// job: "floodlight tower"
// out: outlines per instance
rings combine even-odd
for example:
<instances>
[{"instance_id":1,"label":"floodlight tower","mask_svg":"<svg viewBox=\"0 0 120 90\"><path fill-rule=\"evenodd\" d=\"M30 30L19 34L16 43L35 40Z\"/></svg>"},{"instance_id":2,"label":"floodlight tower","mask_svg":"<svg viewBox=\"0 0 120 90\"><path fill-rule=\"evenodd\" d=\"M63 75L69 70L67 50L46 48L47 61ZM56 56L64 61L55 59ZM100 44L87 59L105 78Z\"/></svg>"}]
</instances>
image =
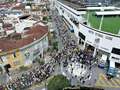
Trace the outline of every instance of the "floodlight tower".
<instances>
[{"instance_id":1,"label":"floodlight tower","mask_svg":"<svg viewBox=\"0 0 120 90\"><path fill-rule=\"evenodd\" d=\"M95 48L93 53L93 57L95 57L97 52L97 49L99 45L100 39L98 38L97 37L94 43L95 43L95 47L94 45ZM104 16L105 15L102 15L99 27L99 30L101 30L103 22ZM101 8L101 11L104 11L104 7L102 7L102 3L98 3L98 4Z\"/></svg>"},{"instance_id":2,"label":"floodlight tower","mask_svg":"<svg viewBox=\"0 0 120 90\"><path fill-rule=\"evenodd\" d=\"M103 21L104 17L104 15L102 15L99 27L99 30L103 29L102 28ZM98 3L99 6L101 6L101 11L104 11L104 7L102 7L102 3Z\"/></svg>"}]
</instances>

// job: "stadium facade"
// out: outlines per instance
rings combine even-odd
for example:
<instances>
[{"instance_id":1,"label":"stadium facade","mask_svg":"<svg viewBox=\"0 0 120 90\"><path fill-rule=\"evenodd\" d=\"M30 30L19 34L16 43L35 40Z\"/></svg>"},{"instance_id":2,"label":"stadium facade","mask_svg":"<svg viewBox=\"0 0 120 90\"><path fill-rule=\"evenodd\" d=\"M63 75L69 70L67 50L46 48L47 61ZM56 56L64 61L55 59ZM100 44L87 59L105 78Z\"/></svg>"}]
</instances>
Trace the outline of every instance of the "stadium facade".
<instances>
[{"instance_id":1,"label":"stadium facade","mask_svg":"<svg viewBox=\"0 0 120 90\"><path fill-rule=\"evenodd\" d=\"M84 9L82 8L78 10L78 7L76 5L69 3L65 1L57 0L59 1L55 1L55 6L59 13L63 18L66 23L66 24L69 28L69 30L73 32L75 34L77 43L81 46L83 50L84 49L89 48L93 50L93 56L99 55L100 57L100 58L104 55L108 56L107 57L107 60L112 61L115 65L119 66L120 64L120 37L119 35L106 32L96 29L87 24L84 21L83 15L86 14L86 11L84 11L85 7Z\"/></svg>"}]
</instances>

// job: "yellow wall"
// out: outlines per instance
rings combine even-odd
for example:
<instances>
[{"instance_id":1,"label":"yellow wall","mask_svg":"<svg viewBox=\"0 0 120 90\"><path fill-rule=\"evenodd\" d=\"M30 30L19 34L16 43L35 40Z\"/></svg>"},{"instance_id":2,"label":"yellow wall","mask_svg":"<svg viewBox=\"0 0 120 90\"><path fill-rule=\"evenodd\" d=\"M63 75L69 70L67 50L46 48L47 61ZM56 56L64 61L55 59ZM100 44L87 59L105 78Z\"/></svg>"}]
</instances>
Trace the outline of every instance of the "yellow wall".
<instances>
[{"instance_id":1,"label":"yellow wall","mask_svg":"<svg viewBox=\"0 0 120 90\"><path fill-rule=\"evenodd\" d=\"M5 57L7 57L7 63L11 65L12 68L17 68L22 65L23 65L23 60L22 53L19 51L17 51L16 53L15 51L16 57L14 57L14 53L9 54Z\"/></svg>"}]
</instances>

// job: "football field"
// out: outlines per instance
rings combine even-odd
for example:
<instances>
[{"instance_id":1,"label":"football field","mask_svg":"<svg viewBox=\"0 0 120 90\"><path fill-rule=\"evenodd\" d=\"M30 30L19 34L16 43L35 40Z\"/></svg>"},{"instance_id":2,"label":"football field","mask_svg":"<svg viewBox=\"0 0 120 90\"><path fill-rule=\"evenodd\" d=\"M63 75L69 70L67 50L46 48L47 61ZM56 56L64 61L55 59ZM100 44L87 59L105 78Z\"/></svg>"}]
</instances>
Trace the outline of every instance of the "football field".
<instances>
[{"instance_id":1,"label":"football field","mask_svg":"<svg viewBox=\"0 0 120 90\"><path fill-rule=\"evenodd\" d=\"M101 30L107 32L115 34L118 34L120 29L120 16L104 16L103 22ZM88 20L91 26L96 29L99 29L100 24L101 20L101 16L95 16L95 13L94 12L88 12L87 14L89 13L89 20ZM86 15L86 19L87 17L88 15Z\"/></svg>"}]
</instances>

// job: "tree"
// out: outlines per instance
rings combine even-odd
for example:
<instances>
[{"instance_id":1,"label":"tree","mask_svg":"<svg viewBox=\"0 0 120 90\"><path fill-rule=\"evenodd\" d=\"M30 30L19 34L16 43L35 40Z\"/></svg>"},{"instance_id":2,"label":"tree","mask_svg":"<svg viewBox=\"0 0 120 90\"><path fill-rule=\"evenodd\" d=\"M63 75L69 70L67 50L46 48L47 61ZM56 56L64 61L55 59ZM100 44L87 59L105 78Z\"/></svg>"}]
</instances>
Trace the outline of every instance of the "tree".
<instances>
[{"instance_id":1,"label":"tree","mask_svg":"<svg viewBox=\"0 0 120 90\"><path fill-rule=\"evenodd\" d=\"M54 76L48 83L48 87L47 85L48 90L62 90L66 87L69 87L70 86L70 82L69 81L65 76L61 75L58 75Z\"/></svg>"},{"instance_id":2,"label":"tree","mask_svg":"<svg viewBox=\"0 0 120 90\"><path fill-rule=\"evenodd\" d=\"M56 41L57 42L53 42L53 49L58 50L58 42Z\"/></svg>"}]
</instances>

